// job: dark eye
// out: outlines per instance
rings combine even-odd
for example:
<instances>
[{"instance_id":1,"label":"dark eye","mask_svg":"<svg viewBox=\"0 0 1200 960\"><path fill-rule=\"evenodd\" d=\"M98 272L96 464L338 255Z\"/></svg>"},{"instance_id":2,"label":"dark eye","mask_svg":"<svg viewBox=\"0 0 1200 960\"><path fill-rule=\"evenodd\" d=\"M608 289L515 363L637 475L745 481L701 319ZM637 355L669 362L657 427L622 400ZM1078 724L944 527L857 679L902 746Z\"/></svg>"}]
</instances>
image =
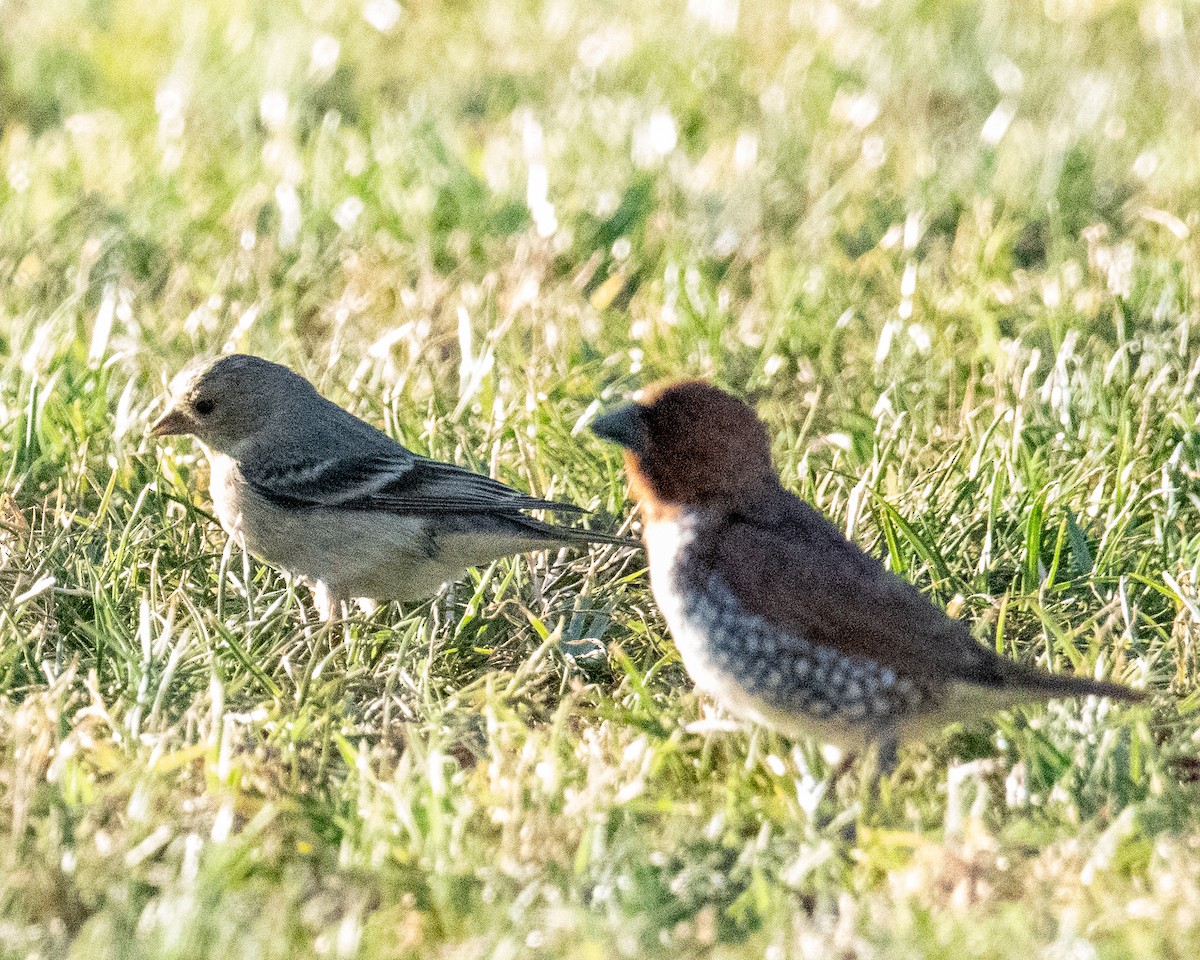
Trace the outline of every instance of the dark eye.
<instances>
[{"instance_id":1,"label":"dark eye","mask_svg":"<svg viewBox=\"0 0 1200 960\"><path fill-rule=\"evenodd\" d=\"M206 416L212 412L214 408L214 402L210 399L199 399L194 404L194 408L197 413L203 416Z\"/></svg>"}]
</instances>

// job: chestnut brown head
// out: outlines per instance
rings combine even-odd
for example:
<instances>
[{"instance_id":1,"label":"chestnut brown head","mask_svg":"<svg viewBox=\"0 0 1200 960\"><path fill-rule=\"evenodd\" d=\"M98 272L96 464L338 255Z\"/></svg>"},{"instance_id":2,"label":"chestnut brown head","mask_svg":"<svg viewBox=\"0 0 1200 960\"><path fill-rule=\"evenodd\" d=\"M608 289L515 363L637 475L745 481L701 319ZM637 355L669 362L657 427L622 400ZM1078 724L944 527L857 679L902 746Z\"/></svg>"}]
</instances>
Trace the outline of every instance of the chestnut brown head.
<instances>
[{"instance_id":1,"label":"chestnut brown head","mask_svg":"<svg viewBox=\"0 0 1200 960\"><path fill-rule=\"evenodd\" d=\"M701 380L656 385L638 394L633 402L599 417L591 426L596 434L623 446L633 494L648 511L668 511L673 507L727 504L778 484L771 460L769 435L752 409L741 400Z\"/></svg>"}]
</instances>

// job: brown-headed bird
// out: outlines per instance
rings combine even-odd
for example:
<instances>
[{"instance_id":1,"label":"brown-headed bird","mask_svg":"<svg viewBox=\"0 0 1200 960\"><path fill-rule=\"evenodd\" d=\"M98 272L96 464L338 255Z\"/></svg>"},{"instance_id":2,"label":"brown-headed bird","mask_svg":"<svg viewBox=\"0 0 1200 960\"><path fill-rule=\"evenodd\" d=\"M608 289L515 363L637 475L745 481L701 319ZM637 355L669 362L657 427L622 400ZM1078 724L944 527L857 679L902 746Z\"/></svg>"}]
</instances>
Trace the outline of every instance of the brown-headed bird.
<instances>
[{"instance_id":1,"label":"brown-headed bird","mask_svg":"<svg viewBox=\"0 0 1200 960\"><path fill-rule=\"evenodd\" d=\"M151 429L155 436L191 434L201 442L210 464L210 490L218 519L226 531L252 553L313 586L318 611L325 621L336 617L353 599L369 610L377 601L423 599L470 567L484 565L500 557L533 550L599 543L629 544L627 539L587 530L549 524L523 514L530 509L582 513L582 508L526 495L488 477L413 453L388 436L320 395L306 379L285 367L251 355L222 355L192 375Z\"/></svg>"},{"instance_id":2,"label":"brown-headed bird","mask_svg":"<svg viewBox=\"0 0 1200 960\"><path fill-rule=\"evenodd\" d=\"M772 465L767 431L750 406L704 382L689 381L648 389L633 402L595 420L594 432L623 446L633 496L642 506L652 590L693 682L728 710L793 736L808 735L851 751L877 744L884 768L894 765L897 745L942 726L1027 700L1093 695L1138 701L1144 695L1121 685L1053 674L1006 659L974 640L965 624L949 617L916 589L848 540L818 510L783 488Z\"/></svg>"}]
</instances>

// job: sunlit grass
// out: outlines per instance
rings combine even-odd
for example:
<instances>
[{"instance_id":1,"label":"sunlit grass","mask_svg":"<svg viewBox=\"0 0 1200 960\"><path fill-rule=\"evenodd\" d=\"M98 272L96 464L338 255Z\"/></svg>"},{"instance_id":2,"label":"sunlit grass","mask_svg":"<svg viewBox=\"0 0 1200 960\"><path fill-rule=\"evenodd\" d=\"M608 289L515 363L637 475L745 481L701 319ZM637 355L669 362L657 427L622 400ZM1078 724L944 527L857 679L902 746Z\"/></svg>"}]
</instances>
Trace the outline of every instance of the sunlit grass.
<instances>
[{"instance_id":1,"label":"sunlit grass","mask_svg":"<svg viewBox=\"0 0 1200 960\"><path fill-rule=\"evenodd\" d=\"M1196 737L1200 556L1196 209L1194 11L1162 4L674 3L274 3L0 2L0 957L358 956L1190 957L1200 949L1200 742ZM693 693L650 597L640 553L610 548L497 562L428 604L386 609L340 636L316 624L308 594L231 548L208 512L205 463L191 444L146 439L170 378L197 355L253 351L299 368L327 394L415 449L590 508L612 528L629 516L619 457L585 429L599 407L662 375L702 375L755 400L771 427L783 479L897 571L976 624L980 640L1025 660L1151 688L1152 705L1132 710L1089 701L1000 716L908 752L876 796L855 773L835 780L819 749L736 726Z\"/></svg>"}]
</instances>

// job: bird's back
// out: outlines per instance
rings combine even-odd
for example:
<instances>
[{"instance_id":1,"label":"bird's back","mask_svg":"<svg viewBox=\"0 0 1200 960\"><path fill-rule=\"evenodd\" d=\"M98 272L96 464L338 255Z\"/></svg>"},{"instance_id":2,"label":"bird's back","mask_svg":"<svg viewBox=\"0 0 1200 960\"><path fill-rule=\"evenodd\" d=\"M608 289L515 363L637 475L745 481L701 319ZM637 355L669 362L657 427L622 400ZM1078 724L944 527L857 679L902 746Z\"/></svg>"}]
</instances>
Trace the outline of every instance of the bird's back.
<instances>
[{"instance_id":1,"label":"bird's back","mask_svg":"<svg viewBox=\"0 0 1200 960\"><path fill-rule=\"evenodd\" d=\"M882 563L845 538L832 523L805 501L778 487L752 509L726 517L720 533L707 539L709 565L725 574L731 593L746 611L763 616L785 633L834 648L849 656L871 660L911 678L917 684L933 686L954 682L996 690L1021 688L1026 695L1043 696L1095 694L1137 698L1137 694L1124 687L1080 678L1059 676L1013 662L975 640L967 624L952 618L911 584L886 569Z\"/></svg>"}]
</instances>

